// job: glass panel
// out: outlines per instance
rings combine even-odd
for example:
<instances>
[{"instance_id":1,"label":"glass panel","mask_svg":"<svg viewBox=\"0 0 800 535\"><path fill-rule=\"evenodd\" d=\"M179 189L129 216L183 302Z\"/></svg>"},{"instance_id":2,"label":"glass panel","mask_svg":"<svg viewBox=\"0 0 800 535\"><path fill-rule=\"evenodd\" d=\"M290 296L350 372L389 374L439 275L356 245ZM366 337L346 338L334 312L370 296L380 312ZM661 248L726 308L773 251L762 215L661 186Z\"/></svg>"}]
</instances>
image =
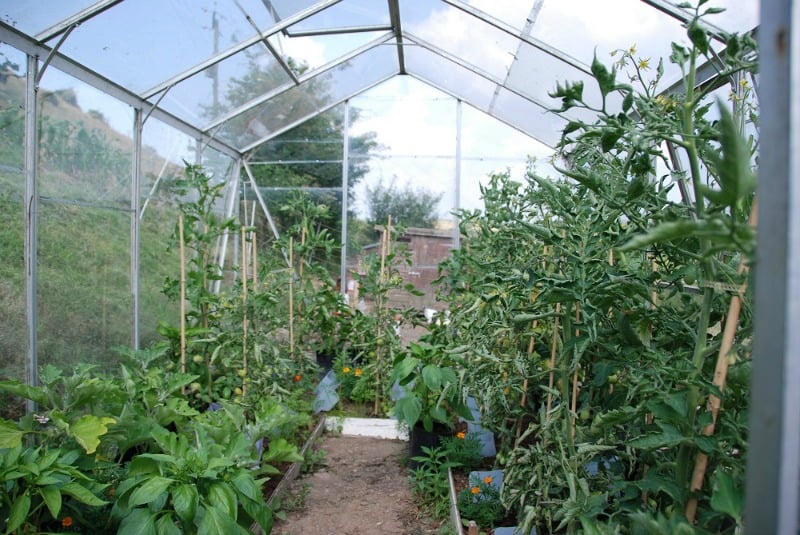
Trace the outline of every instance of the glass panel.
<instances>
[{"instance_id":1,"label":"glass panel","mask_svg":"<svg viewBox=\"0 0 800 535\"><path fill-rule=\"evenodd\" d=\"M312 6L318 2L318 0L263 0L263 2L274 16L274 21L279 21L289 17Z\"/></svg>"},{"instance_id":2,"label":"glass panel","mask_svg":"<svg viewBox=\"0 0 800 535\"><path fill-rule=\"evenodd\" d=\"M491 111L492 115L505 122L513 125L537 140L551 147L555 146L560 139L562 131L567 122L557 115L545 110L526 99L505 89L500 89Z\"/></svg>"},{"instance_id":3,"label":"glass panel","mask_svg":"<svg viewBox=\"0 0 800 535\"><path fill-rule=\"evenodd\" d=\"M749 31L759 24L759 20L760 0L710 0L704 5L704 9L711 7L720 7L727 10L720 14L709 16L707 21L729 32L736 32L740 33Z\"/></svg>"},{"instance_id":4,"label":"glass panel","mask_svg":"<svg viewBox=\"0 0 800 535\"><path fill-rule=\"evenodd\" d=\"M534 3L532 0L524 1L511 1L499 2L495 0L466 0L467 3L489 15L502 21L520 30L524 28L526 22Z\"/></svg>"},{"instance_id":5,"label":"glass panel","mask_svg":"<svg viewBox=\"0 0 800 535\"><path fill-rule=\"evenodd\" d=\"M670 83L680 78L680 70L668 60L671 51L670 41L688 42L685 31L680 22L638 0L607 0L603 2L592 0L546 0L531 31L532 35L578 59L587 65L591 63L595 53L600 61L609 67L618 57L612 57L611 53L616 50L627 50L635 46L637 58L646 59L654 71L660 58L664 58L665 82Z\"/></svg>"},{"instance_id":6,"label":"glass panel","mask_svg":"<svg viewBox=\"0 0 800 535\"><path fill-rule=\"evenodd\" d=\"M223 50L255 34L253 27L233 0L200 0L193 2L177 0L139 0L135 2L123 2L76 28L62 46L61 51L99 73L136 92L142 92L178 74L210 57L214 52ZM261 28L268 27L267 12L257 0L239 1Z\"/></svg>"},{"instance_id":7,"label":"glass panel","mask_svg":"<svg viewBox=\"0 0 800 535\"><path fill-rule=\"evenodd\" d=\"M0 98L4 104L0 109L0 380L11 378L22 381L26 380L27 340L24 247L25 231L24 192L25 186L24 163L24 98L26 83L26 57L14 49L0 43ZM0 396L0 416L7 419L20 417L24 412L24 406L19 399Z\"/></svg>"},{"instance_id":8,"label":"glass panel","mask_svg":"<svg viewBox=\"0 0 800 535\"><path fill-rule=\"evenodd\" d=\"M433 3L426 0L412 0L403 4L404 30L489 73L498 78L504 79L518 45L518 39L487 24L463 11L438 3L432 8ZM410 18L405 18L406 9L410 10Z\"/></svg>"},{"instance_id":9,"label":"glass panel","mask_svg":"<svg viewBox=\"0 0 800 535\"><path fill-rule=\"evenodd\" d=\"M377 46L339 65L304 82L300 85L282 93L246 112L239 115L224 125L219 134L220 138L240 147L245 147L267 137L273 132L309 117L318 111L352 96L398 71L395 49L390 46Z\"/></svg>"},{"instance_id":10,"label":"glass panel","mask_svg":"<svg viewBox=\"0 0 800 535\"><path fill-rule=\"evenodd\" d=\"M351 271L358 270L359 260L371 252L381 236L374 229L374 225L386 224L388 213L409 228L402 239L411 254L411 265L398 269L404 282L413 284L425 294L416 298L405 293L393 295L393 299L420 310L435 307L435 294L431 283L436 278L438 263L448 255L453 243L454 225L452 214L455 198L456 103L454 99L409 77L397 77L351 100L352 105L358 108L363 119L355 124L352 132L377 131L378 156L368 161L369 173L353 187L353 217L351 221L348 262ZM420 201L426 198L432 200L432 211L423 213L426 217L412 217L410 209L412 200ZM350 157L361 158L362 154L353 151Z\"/></svg>"},{"instance_id":11,"label":"glass panel","mask_svg":"<svg viewBox=\"0 0 800 535\"><path fill-rule=\"evenodd\" d=\"M496 87L494 83L421 46L404 46L405 58L407 71L456 96L476 107L485 111L488 110Z\"/></svg>"},{"instance_id":12,"label":"glass panel","mask_svg":"<svg viewBox=\"0 0 800 535\"><path fill-rule=\"evenodd\" d=\"M289 28L289 32L339 28L346 27L389 25L388 1L378 2L374 0L343 0Z\"/></svg>"},{"instance_id":13,"label":"glass panel","mask_svg":"<svg viewBox=\"0 0 800 535\"><path fill-rule=\"evenodd\" d=\"M176 194L173 189L174 182L183 176L183 161L194 161L194 140L151 117L144 125L142 136L143 141L142 176L140 192L141 227L140 232L140 271L139 278L140 300L140 345L144 348L161 337L156 333L159 322L175 326L179 324L179 302L166 297L162 291L165 279L179 277L180 267L179 250L174 236L179 213Z\"/></svg>"},{"instance_id":14,"label":"glass panel","mask_svg":"<svg viewBox=\"0 0 800 535\"><path fill-rule=\"evenodd\" d=\"M290 83L291 79L263 44L259 42L244 51L229 58L212 67L185 80L170 89L161 103L161 107L181 118L193 123L210 124L226 113L279 86Z\"/></svg>"},{"instance_id":15,"label":"glass panel","mask_svg":"<svg viewBox=\"0 0 800 535\"><path fill-rule=\"evenodd\" d=\"M52 364L61 369L70 369L81 363L98 364L103 371L116 371L116 361L112 347L131 344L130 247L130 216L129 211L49 202L41 202L39 206L38 253L38 333L40 365Z\"/></svg>"},{"instance_id":16,"label":"glass panel","mask_svg":"<svg viewBox=\"0 0 800 535\"><path fill-rule=\"evenodd\" d=\"M29 35L35 35L51 27L59 22L88 7L95 3L95 0L37 0L36 2L20 1L3 2L0 8L0 20L16 28Z\"/></svg>"},{"instance_id":17,"label":"glass panel","mask_svg":"<svg viewBox=\"0 0 800 535\"><path fill-rule=\"evenodd\" d=\"M38 94L40 121L40 194L44 197L99 204L129 209L132 144L132 112L130 108L109 96L50 67L45 73Z\"/></svg>"},{"instance_id":18,"label":"glass panel","mask_svg":"<svg viewBox=\"0 0 800 535\"><path fill-rule=\"evenodd\" d=\"M295 60L291 64L296 75L300 75L307 71L316 69L339 58L348 54L385 34L385 32L366 32L300 37L287 37L282 34L277 34L269 39L275 49L280 51L284 56Z\"/></svg>"},{"instance_id":19,"label":"glass panel","mask_svg":"<svg viewBox=\"0 0 800 535\"><path fill-rule=\"evenodd\" d=\"M487 115L469 107L464 107L462 111L462 158L461 181L461 206L466 209L483 209L483 203L480 192L480 186L488 184L488 177L492 174L508 171L513 180L522 181L526 173L528 160L533 159L535 172L546 177L553 174L550 162L555 151L523 133Z\"/></svg>"},{"instance_id":20,"label":"glass panel","mask_svg":"<svg viewBox=\"0 0 800 535\"><path fill-rule=\"evenodd\" d=\"M507 85L517 91L531 97L550 109L558 109L561 105L561 101L548 95L556 89L557 83L584 81L583 99L594 108L600 108L602 100L596 81L589 75L558 59L530 45L523 44L518 51L516 58L508 76ZM614 93L608 96L606 109L613 114L621 108L621 97ZM581 111L573 111L578 115Z\"/></svg>"}]
</instances>

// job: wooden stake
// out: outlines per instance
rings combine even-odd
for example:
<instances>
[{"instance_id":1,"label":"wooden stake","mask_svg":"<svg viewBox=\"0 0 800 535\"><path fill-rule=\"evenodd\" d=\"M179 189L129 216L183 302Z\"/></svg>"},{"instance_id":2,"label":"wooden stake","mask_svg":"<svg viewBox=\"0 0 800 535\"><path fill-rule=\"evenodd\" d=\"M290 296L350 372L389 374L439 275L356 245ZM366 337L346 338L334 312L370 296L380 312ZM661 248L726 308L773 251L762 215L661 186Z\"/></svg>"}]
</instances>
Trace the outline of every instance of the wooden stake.
<instances>
[{"instance_id":1,"label":"wooden stake","mask_svg":"<svg viewBox=\"0 0 800 535\"><path fill-rule=\"evenodd\" d=\"M379 281L382 285L385 281L385 265L390 241L391 215L387 217L387 224L382 234L381 241ZM383 346L377 348L376 352L375 375L375 396L373 412L378 415L380 406L381 394L381 374L380 374L382 358ZM379 292L376 302L376 312L379 319L376 335L379 340L382 335L382 327L380 319L382 315L385 304L383 301L383 294Z\"/></svg>"},{"instance_id":2,"label":"wooden stake","mask_svg":"<svg viewBox=\"0 0 800 535\"><path fill-rule=\"evenodd\" d=\"M257 290L258 276L257 243L256 234L255 230L250 232L252 243L252 289L255 293Z\"/></svg>"},{"instance_id":3,"label":"wooden stake","mask_svg":"<svg viewBox=\"0 0 800 535\"><path fill-rule=\"evenodd\" d=\"M720 391L724 390L726 380L729 367L728 354L732 348L741 310L742 298L746 290L747 285L745 281L740 288L738 293L732 296L725 322L722 339L715 368L713 383ZM698 452L691 480L690 490L694 493L702 488L708 462L708 456L702 452ZM713 436L718 415L721 405L721 399L713 394L707 399L707 410L712 414L712 421L702 431L704 436ZM693 495L686 504L685 512L688 522L694 523L697 510L697 498ZM753 203L749 219L749 225L755 228L757 224L758 211L756 198ZM743 257L739 262L738 272L741 276L749 271Z\"/></svg>"},{"instance_id":4,"label":"wooden stake","mask_svg":"<svg viewBox=\"0 0 800 535\"><path fill-rule=\"evenodd\" d=\"M180 267L180 303L179 307L180 321L180 367L181 373L186 374L186 334L185 315L186 309L185 305L186 289L185 247L184 240L184 227L182 213L178 218L179 245ZM180 389L183 396L187 393L184 386Z\"/></svg>"},{"instance_id":5,"label":"wooden stake","mask_svg":"<svg viewBox=\"0 0 800 535\"><path fill-rule=\"evenodd\" d=\"M246 234L245 227L241 226L241 247L242 251L241 266L241 271L240 275L242 283L242 308L243 312L242 319L242 326L243 330L242 337L242 368L244 371L244 377L242 377L242 399L246 394L247 360L247 329L248 323L247 316L247 281L248 277L247 270L248 262L247 253Z\"/></svg>"}]
</instances>

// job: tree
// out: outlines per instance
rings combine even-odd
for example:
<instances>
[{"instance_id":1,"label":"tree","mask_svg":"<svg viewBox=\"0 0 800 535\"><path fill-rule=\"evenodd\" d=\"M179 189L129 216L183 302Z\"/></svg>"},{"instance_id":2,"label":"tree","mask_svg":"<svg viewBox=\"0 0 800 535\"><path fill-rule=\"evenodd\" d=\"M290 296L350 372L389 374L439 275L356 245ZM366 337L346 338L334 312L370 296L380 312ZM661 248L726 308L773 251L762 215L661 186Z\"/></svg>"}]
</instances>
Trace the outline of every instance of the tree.
<instances>
[{"instance_id":1,"label":"tree","mask_svg":"<svg viewBox=\"0 0 800 535\"><path fill-rule=\"evenodd\" d=\"M437 206L444 193L435 194L423 188L414 188L408 183L402 188L398 187L394 181L386 187L381 179L373 188L366 187L366 198L368 214L368 222L374 225L382 225L386 223L388 216L392 215L392 222L407 227L414 227L429 228L434 226L437 216Z\"/></svg>"}]
</instances>

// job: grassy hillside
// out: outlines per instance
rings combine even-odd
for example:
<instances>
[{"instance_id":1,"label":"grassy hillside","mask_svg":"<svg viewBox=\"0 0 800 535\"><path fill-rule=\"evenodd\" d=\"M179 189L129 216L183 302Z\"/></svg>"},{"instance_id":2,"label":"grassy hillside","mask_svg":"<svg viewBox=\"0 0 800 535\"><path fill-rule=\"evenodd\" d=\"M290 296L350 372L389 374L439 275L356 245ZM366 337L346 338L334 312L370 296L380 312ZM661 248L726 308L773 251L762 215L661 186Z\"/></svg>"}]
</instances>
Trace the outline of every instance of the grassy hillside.
<instances>
[{"instance_id":1,"label":"grassy hillside","mask_svg":"<svg viewBox=\"0 0 800 535\"><path fill-rule=\"evenodd\" d=\"M43 93L40 124L39 185L40 190L38 254L39 363L53 363L65 368L84 361L114 367L112 347L132 343L132 304L130 270L130 199L131 139L111 129L101 113L79 109L73 92ZM22 377L25 373L26 347L24 252L23 96L24 80L8 73L0 78L0 101L10 105L0 108L0 376ZM141 339L146 343L154 339L159 321L177 322L177 304L172 304L159 292L165 277L180 269L175 253L166 252L177 214L164 195L151 202L142 225L140 290L141 300ZM146 149L143 166L149 184L164 163L153 149ZM167 176L183 172L180 166L170 165Z\"/></svg>"}]
</instances>

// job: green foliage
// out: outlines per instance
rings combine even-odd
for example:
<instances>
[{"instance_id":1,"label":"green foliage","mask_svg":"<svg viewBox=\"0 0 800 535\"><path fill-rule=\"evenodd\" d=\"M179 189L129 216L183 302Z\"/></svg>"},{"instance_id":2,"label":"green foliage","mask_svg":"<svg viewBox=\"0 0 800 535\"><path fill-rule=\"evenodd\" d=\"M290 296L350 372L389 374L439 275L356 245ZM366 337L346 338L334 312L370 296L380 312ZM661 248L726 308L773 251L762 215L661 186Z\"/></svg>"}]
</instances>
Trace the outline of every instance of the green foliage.
<instances>
[{"instance_id":1,"label":"green foliage","mask_svg":"<svg viewBox=\"0 0 800 535\"><path fill-rule=\"evenodd\" d=\"M478 468L484 461L482 454L482 444L475 433L469 433L462 431L453 435L443 436L440 440L441 447L445 451L447 458L453 465L465 470L470 470Z\"/></svg>"},{"instance_id":2,"label":"green foliage","mask_svg":"<svg viewBox=\"0 0 800 535\"><path fill-rule=\"evenodd\" d=\"M416 468L411 471L410 482L412 493L416 501L429 510L432 516L439 519L447 518L450 504L448 474L448 469L452 466L449 462L445 451L441 448L430 448L422 446L423 455L411 458L418 464Z\"/></svg>"},{"instance_id":3,"label":"green foliage","mask_svg":"<svg viewBox=\"0 0 800 535\"><path fill-rule=\"evenodd\" d=\"M469 419L471 414L463 401L455 368L443 352L443 348L412 342L405 353L400 355L395 361L391 377L392 382L396 381L404 390L404 395L395 400L394 413L398 420L407 424L410 429L419 423L430 433L435 424L452 427L458 415Z\"/></svg>"},{"instance_id":4,"label":"green foliage","mask_svg":"<svg viewBox=\"0 0 800 535\"><path fill-rule=\"evenodd\" d=\"M494 528L507 515L500 498L500 491L497 485L493 483L490 477L480 480L475 477L470 477L467 486L459 491L457 498L457 505L463 522L475 521L479 528Z\"/></svg>"},{"instance_id":5,"label":"green foliage","mask_svg":"<svg viewBox=\"0 0 800 535\"><path fill-rule=\"evenodd\" d=\"M79 519L84 506L91 508L100 507L108 503L99 497L104 487L79 468L78 464L81 454L76 450L49 449L44 447L26 448L18 445L10 448L0 448L0 504L0 517L6 520L5 533L34 530L38 527L59 529L65 518L69 517L72 523L72 515Z\"/></svg>"},{"instance_id":6,"label":"green foliage","mask_svg":"<svg viewBox=\"0 0 800 535\"><path fill-rule=\"evenodd\" d=\"M408 185L401 189L393 182L387 186L380 180L375 186L366 188L366 200L368 212L367 223L373 226L384 224L391 215L392 224L408 227L430 228L434 226L437 216L437 207L444 193L434 194L424 189L415 189Z\"/></svg>"}]
</instances>

